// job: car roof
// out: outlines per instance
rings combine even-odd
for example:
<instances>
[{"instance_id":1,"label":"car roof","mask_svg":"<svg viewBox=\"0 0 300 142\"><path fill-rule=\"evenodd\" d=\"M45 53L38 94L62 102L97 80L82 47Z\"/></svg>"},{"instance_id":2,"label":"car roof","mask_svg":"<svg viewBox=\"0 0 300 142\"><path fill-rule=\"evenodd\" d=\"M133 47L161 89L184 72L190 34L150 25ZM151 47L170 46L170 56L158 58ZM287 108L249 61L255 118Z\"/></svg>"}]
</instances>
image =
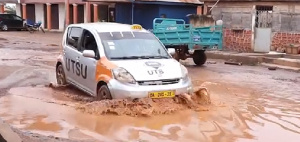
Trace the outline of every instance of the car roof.
<instances>
[{"instance_id":1,"label":"car roof","mask_svg":"<svg viewBox=\"0 0 300 142\"><path fill-rule=\"evenodd\" d=\"M137 30L132 30L132 25L126 24L117 23L109 22L99 22L95 23L87 23L75 24L71 24L67 27L80 27L91 31L95 31L99 33L104 32L127 32L135 31ZM138 30L136 31L148 33L150 31L144 29L140 30Z\"/></svg>"}]
</instances>

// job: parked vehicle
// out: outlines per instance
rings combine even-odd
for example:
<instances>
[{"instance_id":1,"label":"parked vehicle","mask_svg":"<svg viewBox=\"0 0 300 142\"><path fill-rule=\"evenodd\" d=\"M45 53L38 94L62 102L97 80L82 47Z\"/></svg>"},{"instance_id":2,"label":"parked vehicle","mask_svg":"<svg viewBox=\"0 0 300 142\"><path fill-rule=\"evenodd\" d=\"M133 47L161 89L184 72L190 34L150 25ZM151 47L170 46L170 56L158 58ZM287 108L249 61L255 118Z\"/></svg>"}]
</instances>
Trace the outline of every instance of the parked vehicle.
<instances>
[{"instance_id":1,"label":"parked vehicle","mask_svg":"<svg viewBox=\"0 0 300 142\"><path fill-rule=\"evenodd\" d=\"M176 51L172 56L177 60L184 60L188 58L193 58L194 63L197 65L203 65L206 61L206 57L205 50L222 49L222 38L223 40L222 31L222 25L218 25L205 27L194 27L190 24L186 24L184 20L180 19L157 18L153 20L153 32L156 37L165 45L167 49L172 48Z\"/></svg>"},{"instance_id":2,"label":"parked vehicle","mask_svg":"<svg viewBox=\"0 0 300 142\"><path fill-rule=\"evenodd\" d=\"M10 29L15 29L20 30L24 29L24 19L23 19L20 17L14 14L0 14L0 28L2 31L6 31Z\"/></svg>"},{"instance_id":3,"label":"parked vehicle","mask_svg":"<svg viewBox=\"0 0 300 142\"><path fill-rule=\"evenodd\" d=\"M57 83L61 85L72 84L91 95L96 97L100 100L107 99L143 98L147 97L154 98L158 98L173 97L180 94L185 93L191 94L193 90L191 81L188 75L187 69L177 61L173 59L170 53L175 51L171 49L168 51L160 41L150 32L144 29L139 25L132 25L112 23L89 23L87 24L71 24L66 29L62 41L63 52L58 58L56 66L56 73Z\"/></svg>"},{"instance_id":4,"label":"parked vehicle","mask_svg":"<svg viewBox=\"0 0 300 142\"><path fill-rule=\"evenodd\" d=\"M41 30L44 34L45 32L42 26L42 22L38 21L40 22L35 23L30 20L27 20L25 24L25 28L31 33L36 32L34 31L39 31L41 28Z\"/></svg>"}]
</instances>

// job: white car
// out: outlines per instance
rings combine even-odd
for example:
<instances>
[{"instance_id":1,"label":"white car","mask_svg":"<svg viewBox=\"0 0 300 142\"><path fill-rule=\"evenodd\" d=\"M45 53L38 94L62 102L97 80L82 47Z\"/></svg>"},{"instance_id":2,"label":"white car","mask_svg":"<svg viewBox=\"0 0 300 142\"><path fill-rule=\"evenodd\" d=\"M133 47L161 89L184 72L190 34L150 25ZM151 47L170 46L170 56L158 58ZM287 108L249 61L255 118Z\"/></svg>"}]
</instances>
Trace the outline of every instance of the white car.
<instances>
[{"instance_id":1,"label":"white car","mask_svg":"<svg viewBox=\"0 0 300 142\"><path fill-rule=\"evenodd\" d=\"M161 42L150 32L144 29L139 25L132 25L113 23L100 23L74 24L68 26L64 34L62 42L63 52L58 58L56 66L56 75L58 84L62 85L71 84L91 95L97 97L98 100L109 99L131 99L148 97L153 98L173 97L183 93L192 93L192 84L186 68L170 56L175 53L174 49L167 50Z\"/></svg>"}]
</instances>

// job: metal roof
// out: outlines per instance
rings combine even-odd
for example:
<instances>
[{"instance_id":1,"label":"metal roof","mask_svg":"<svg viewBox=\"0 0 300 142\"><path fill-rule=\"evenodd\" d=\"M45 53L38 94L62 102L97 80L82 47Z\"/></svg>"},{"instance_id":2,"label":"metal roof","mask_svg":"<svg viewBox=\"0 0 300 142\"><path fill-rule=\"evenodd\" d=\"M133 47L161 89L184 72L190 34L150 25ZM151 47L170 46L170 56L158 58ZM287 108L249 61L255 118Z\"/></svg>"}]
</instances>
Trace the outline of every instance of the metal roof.
<instances>
[{"instance_id":1,"label":"metal roof","mask_svg":"<svg viewBox=\"0 0 300 142\"><path fill-rule=\"evenodd\" d=\"M182 3L198 4L202 4L204 3L199 0L83 0L81 1L97 2L134 2L132 1L139 2L163 2Z\"/></svg>"},{"instance_id":2,"label":"metal roof","mask_svg":"<svg viewBox=\"0 0 300 142\"><path fill-rule=\"evenodd\" d=\"M199 4L203 4L203 2L201 2L198 0L138 0L136 1L141 1L156 2L171 2L180 3L184 3Z\"/></svg>"},{"instance_id":3,"label":"metal roof","mask_svg":"<svg viewBox=\"0 0 300 142\"><path fill-rule=\"evenodd\" d=\"M18 0L0 0L0 3L3 3L1 2L6 3L18 3Z\"/></svg>"}]
</instances>

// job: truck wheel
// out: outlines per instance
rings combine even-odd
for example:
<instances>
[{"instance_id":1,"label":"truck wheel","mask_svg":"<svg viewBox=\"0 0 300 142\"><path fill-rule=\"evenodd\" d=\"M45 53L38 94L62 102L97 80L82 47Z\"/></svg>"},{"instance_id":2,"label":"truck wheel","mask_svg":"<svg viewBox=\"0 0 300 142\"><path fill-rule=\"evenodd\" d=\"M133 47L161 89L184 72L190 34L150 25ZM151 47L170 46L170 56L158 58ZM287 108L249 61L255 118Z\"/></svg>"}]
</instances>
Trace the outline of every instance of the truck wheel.
<instances>
[{"instance_id":1,"label":"truck wheel","mask_svg":"<svg viewBox=\"0 0 300 142\"><path fill-rule=\"evenodd\" d=\"M56 74L57 84L60 85L66 85L67 84L65 75L62 64L58 65L58 67L56 69Z\"/></svg>"},{"instance_id":2,"label":"truck wheel","mask_svg":"<svg viewBox=\"0 0 300 142\"><path fill-rule=\"evenodd\" d=\"M95 98L99 101L103 100L112 99L112 97L108 87L106 86L108 85L102 85L102 86L98 88L97 94L97 98Z\"/></svg>"},{"instance_id":3,"label":"truck wheel","mask_svg":"<svg viewBox=\"0 0 300 142\"><path fill-rule=\"evenodd\" d=\"M205 50L195 50L193 56L193 60L196 65L200 66L204 64L206 62L207 58L206 53L205 55Z\"/></svg>"},{"instance_id":4,"label":"truck wheel","mask_svg":"<svg viewBox=\"0 0 300 142\"><path fill-rule=\"evenodd\" d=\"M179 60L179 54L177 52L173 55L172 56L173 58L179 62L180 58Z\"/></svg>"}]
</instances>

